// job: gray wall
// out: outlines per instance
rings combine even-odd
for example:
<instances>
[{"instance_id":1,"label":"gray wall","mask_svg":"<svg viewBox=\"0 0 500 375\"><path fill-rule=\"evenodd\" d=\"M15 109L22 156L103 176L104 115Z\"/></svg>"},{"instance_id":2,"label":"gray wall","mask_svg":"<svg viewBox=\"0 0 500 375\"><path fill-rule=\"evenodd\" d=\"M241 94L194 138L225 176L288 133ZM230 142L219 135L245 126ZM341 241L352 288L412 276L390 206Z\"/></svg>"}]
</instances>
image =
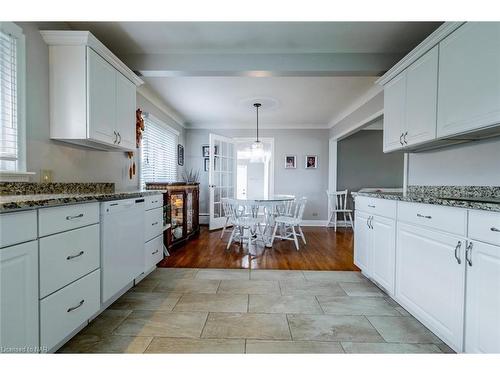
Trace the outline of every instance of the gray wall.
<instances>
[{"instance_id":1,"label":"gray wall","mask_svg":"<svg viewBox=\"0 0 500 375\"><path fill-rule=\"evenodd\" d=\"M337 145L337 190L343 190L356 191L364 187L378 187L401 188L403 185L403 171L404 165L402 153L398 153L384 154L382 150L383 146L383 132L380 130L362 130L339 141ZM350 207L352 207L352 199L349 200Z\"/></svg>"},{"instance_id":2,"label":"gray wall","mask_svg":"<svg viewBox=\"0 0 500 375\"><path fill-rule=\"evenodd\" d=\"M409 154L409 172L408 181L409 185L465 185L488 186L500 186L500 138L492 138L492 139L443 148L438 150L420 153Z\"/></svg>"},{"instance_id":3,"label":"gray wall","mask_svg":"<svg viewBox=\"0 0 500 375\"><path fill-rule=\"evenodd\" d=\"M36 23L18 23L23 29L26 39L26 49L27 53L26 62L27 75L26 84L26 118L27 140L27 170L38 174L31 180L38 181L40 169L49 169L53 170L54 181L63 182L115 182L117 190L135 189L138 185L137 175L130 181L128 177L128 170L129 162L124 152L111 152L97 151L72 145L67 143L49 140L49 72L48 47L41 37ZM137 105L172 125L181 131L180 139L182 143L184 139L183 129L175 125L168 117L158 110L142 96L138 95ZM138 165L138 157L135 161ZM46 29L47 25L42 26Z\"/></svg>"},{"instance_id":4,"label":"gray wall","mask_svg":"<svg viewBox=\"0 0 500 375\"><path fill-rule=\"evenodd\" d=\"M293 194L299 197L304 195L309 199L304 215L305 220L327 220L327 203L326 192L328 185L328 151L329 129L307 130L275 130L269 129L260 131L260 137L273 137L275 144L274 194ZM201 146L209 143L209 132L229 137L255 137L255 130L247 129L216 129L212 130L200 129L186 129L186 168L200 169L201 180L200 213L208 213L208 172L203 172L203 160ZM306 154L318 155L318 169L308 171L304 167ZM284 158L286 154L297 155L297 169L284 169Z\"/></svg>"}]
</instances>

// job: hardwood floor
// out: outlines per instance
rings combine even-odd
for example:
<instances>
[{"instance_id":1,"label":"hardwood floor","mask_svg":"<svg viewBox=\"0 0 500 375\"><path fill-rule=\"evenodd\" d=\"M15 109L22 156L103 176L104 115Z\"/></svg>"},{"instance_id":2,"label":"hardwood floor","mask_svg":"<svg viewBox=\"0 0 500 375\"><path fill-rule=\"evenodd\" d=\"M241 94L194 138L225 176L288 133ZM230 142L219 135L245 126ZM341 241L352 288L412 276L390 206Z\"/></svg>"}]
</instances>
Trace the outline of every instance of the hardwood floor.
<instances>
[{"instance_id":1,"label":"hardwood floor","mask_svg":"<svg viewBox=\"0 0 500 375\"><path fill-rule=\"evenodd\" d=\"M163 267L206 268L280 269L285 270L333 270L356 271L360 270L353 263L353 232L349 229L339 229L336 233L332 228L316 227L304 227L304 232L308 245L300 244L300 250L296 251L292 241L284 241L276 240L273 248L264 248L260 245L251 248L253 255L248 256L246 244L242 249L238 244L233 244L229 250L225 249L229 235L229 233L224 234L224 239L220 239L220 231L209 232L207 227L202 227L199 237L193 239L185 245L173 251L170 257L165 258L158 266Z\"/></svg>"}]
</instances>

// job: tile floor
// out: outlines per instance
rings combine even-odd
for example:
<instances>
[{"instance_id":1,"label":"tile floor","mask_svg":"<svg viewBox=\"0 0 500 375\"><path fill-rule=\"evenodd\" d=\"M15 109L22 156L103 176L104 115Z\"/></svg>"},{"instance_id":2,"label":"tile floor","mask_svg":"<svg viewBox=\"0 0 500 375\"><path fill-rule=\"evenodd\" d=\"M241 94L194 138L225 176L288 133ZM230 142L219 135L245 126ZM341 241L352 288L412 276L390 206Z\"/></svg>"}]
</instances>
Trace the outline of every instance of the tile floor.
<instances>
[{"instance_id":1,"label":"tile floor","mask_svg":"<svg viewBox=\"0 0 500 375\"><path fill-rule=\"evenodd\" d=\"M391 299L358 272L342 271L296 271L262 270L159 268L124 295L59 350L64 353L448 353L452 350Z\"/></svg>"}]
</instances>

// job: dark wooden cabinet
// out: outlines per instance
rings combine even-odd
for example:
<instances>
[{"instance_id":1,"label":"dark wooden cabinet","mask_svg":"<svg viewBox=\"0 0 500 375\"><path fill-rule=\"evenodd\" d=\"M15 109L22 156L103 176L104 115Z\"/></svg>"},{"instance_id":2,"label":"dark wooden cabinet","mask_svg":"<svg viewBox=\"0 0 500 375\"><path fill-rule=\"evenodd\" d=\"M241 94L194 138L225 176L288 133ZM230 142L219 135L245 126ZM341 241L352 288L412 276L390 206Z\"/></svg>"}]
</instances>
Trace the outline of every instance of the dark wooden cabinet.
<instances>
[{"instance_id":1,"label":"dark wooden cabinet","mask_svg":"<svg viewBox=\"0 0 500 375\"><path fill-rule=\"evenodd\" d=\"M162 190L166 191L163 195L166 224L170 224L170 228L164 232L164 241L165 245L168 249L172 249L184 243L192 237L199 233L199 183L147 183L146 188L150 190Z\"/></svg>"}]
</instances>

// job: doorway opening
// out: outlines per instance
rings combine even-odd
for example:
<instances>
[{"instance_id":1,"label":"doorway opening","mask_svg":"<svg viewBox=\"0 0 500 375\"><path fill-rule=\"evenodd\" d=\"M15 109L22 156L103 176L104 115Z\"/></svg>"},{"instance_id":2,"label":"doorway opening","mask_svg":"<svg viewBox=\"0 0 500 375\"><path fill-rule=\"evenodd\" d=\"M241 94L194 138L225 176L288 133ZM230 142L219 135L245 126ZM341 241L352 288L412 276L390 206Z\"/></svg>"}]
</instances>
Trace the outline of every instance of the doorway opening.
<instances>
[{"instance_id":1,"label":"doorway opening","mask_svg":"<svg viewBox=\"0 0 500 375\"><path fill-rule=\"evenodd\" d=\"M263 154L258 158L254 158L252 154L252 145L255 139L247 138L235 138L237 164L236 195L236 199L265 199L274 194L274 138L260 138L263 145Z\"/></svg>"}]
</instances>

